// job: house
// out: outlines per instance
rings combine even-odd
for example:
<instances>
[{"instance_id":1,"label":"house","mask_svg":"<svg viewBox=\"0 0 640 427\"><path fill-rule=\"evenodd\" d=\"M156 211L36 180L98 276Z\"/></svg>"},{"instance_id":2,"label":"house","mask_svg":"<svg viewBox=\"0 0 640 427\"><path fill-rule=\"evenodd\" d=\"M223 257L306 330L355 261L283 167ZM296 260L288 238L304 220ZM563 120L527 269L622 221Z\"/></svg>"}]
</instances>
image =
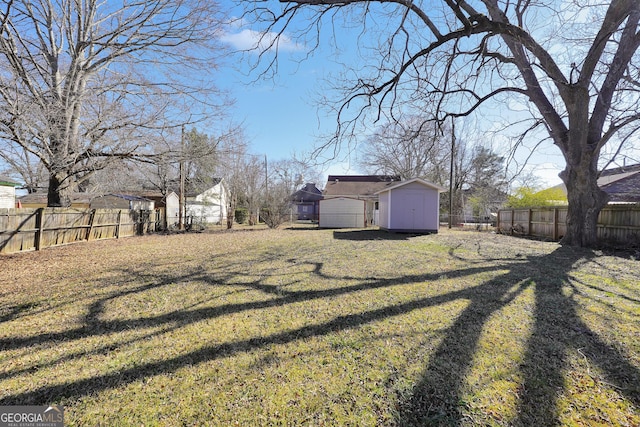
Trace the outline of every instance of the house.
<instances>
[{"instance_id":1,"label":"house","mask_svg":"<svg viewBox=\"0 0 640 427\"><path fill-rule=\"evenodd\" d=\"M306 183L303 187L294 193L291 197L291 202L295 207L297 214L297 220L305 220L318 221L319 217L319 201L323 198L322 191L317 188L315 183Z\"/></svg>"},{"instance_id":2,"label":"house","mask_svg":"<svg viewBox=\"0 0 640 427\"><path fill-rule=\"evenodd\" d=\"M9 178L4 176L0 175L0 208L7 208L12 209L16 207L16 199L15 188L20 185L20 184Z\"/></svg>"},{"instance_id":3,"label":"house","mask_svg":"<svg viewBox=\"0 0 640 427\"><path fill-rule=\"evenodd\" d=\"M361 200L365 201L365 220L367 225L374 224L378 224L377 218L378 210L378 192L379 192L401 181L399 176L384 175L329 175L327 183L323 192L324 199L337 198L347 198Z\"/></svg>"},{"instance_id":4,"label":"house","mask_svg":"<svg viewBox=\"0 0 640 427\"><path fill-rule=\"evenodd\" d=\"M119 209L142 210L149 211L154 210L154 202L146 198L140 196L127 194L108 194L95 197L91 200L89 208L94 209Z\"/></svg>"},{"instance_id":5,"label":"house","mask_svg":"<svg viewBox=\"0 0 640 427\"><path fill-rule=\"evenodd\" d=\"M614 169L604 170L601 174L598 180L598 184L602 190L606 192L609 196L609 203L613 204L636 203L640 203L640 163L635 165L619 167Z\"/></svg>"},{"instance_id":6,"label":"house","mask_svg":"<svg viewBox=\"0 0 640 427\"><path fill-rule=\"evenodd\" d=\"M136 191L127 194L139 196L154 202L154 207L157 212L158 210L157 221L158 219L157 229L166 230L168 225L177 224L179 220L179 197L175 192L170 191L164 196L161 191L148 189L150 190Z\"/></svg>"},{"instance_id":7,"label":"house","mask_svg":"<svg viewBox=\"0 0 640 427\"><path fill-rule=\"evenodd\" d=\"M439 195L447 189L419 178L395 183L376 193L379 197L379 228L390 231L421 233L437 233L439 226L439 208L440 204Z\"/></svg>"},{"instance_id":8,"label":"house","mask_svg":"<svg viewBox=\"0 0 640 427\"><path fill-rule=\"evenodd\" d=\"M228 192L222 178L214 178L212 186L202 189L192 189L187 192L185 203L186 216L190 216L194 222L213 224L220 224L226 222L227 216Z\"/></svg>"},{"instance_id":9,"label":"house","mask_svg":"<svg viewBox=\"0 0 640 427\"><path fill-rule=\"evenodd\" d=\"M319 201L319 217L318 226L321 228L361 228L366 227L366 201L362 199L358 199L345 197L337 197L333 198L323 199Z\"/></svg>"},{"instance_id":10,"label":"house","mask_svg":"<svg viewBox=\"0 0 640 427\"><path fill-rule=\"evenodd\" d=\"M640 203L640 163L632 165L609 169L602 171L597 181L600 188L608 194L610 204ZM561 189L566 196L567 192L564 183L551 188L556 189Z\"/></svg>"}]
</instances>

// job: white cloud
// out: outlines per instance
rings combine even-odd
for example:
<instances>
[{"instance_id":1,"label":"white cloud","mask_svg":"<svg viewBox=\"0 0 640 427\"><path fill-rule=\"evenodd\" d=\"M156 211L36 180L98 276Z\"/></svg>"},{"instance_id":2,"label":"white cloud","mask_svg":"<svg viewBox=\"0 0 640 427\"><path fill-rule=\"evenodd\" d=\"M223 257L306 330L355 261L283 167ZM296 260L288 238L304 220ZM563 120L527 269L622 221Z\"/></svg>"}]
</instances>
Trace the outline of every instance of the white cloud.
<instances>
[{"instance_id":1,"label":"white cloud","mask_svg":"<svg viewBox=\"0 0 640 427\"><path fill-rule=\"evenodd\" d=\"M290 52L303 50L304 46L294 41L285 34L278 34L274 32L261 32L249 29L241 29L243 30L232 32L225 32L220 37L221 41L232 46L237 50L262 52L268 50L277 50L280 52Z\"/></svg>"}]
</instances>

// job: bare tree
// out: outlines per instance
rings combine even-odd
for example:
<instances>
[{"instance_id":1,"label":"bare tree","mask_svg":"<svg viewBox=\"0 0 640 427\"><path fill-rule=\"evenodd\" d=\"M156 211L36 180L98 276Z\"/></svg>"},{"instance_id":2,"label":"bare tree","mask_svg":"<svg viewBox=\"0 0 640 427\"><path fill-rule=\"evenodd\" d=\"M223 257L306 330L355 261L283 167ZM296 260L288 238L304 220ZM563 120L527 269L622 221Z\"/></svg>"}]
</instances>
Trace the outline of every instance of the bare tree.
<instances>
[{"instance_id":1,"label":"bare tree","mask_svg":"<svg viewBox=\"0 0 640 427\"><path fill-rule=\"evenodd\" d=\"M242 129L238 129L233 133L228 135L219 142L219 161L217 175L225 181L229 197L227 208L227 228L231 229L234 224L236 208L244 205L249 210L250 222L257 221L257 211L262 203L266 180L265 166L266 159L261 156L251 154L248 150L248 143Z\"/></svg>"},{"instance_id":2,"label":"bare tree","mask_svg":"<svg viewBox=\"0 0 640 427\"><path fill-rule=\"evenodd\" d=\"M24 183L24 188L29 193L33 193L46 187L47 177L46 171L43 165L38 158L22 147L4 143L0 139L0 159L6 163L7 169L0 171L6 175L18 178Z\"/></svg>"},{"instance_id":3,"label":"bare tree","mask_svg":"<svg viewBox=\"0 0 640 427\"><path fill-rule=\"evenodd\" d=\"M273 33L284 34L316 47L323 29L340 24L339 19L360 20L362 31L359 41L372 40L371 46L361 46L360 52L375 53L353 68L353 79L343 86L342 99L337 108L339 123L335 142L350 134L349 127L366 118L365 111L374 110L374 119L403 109L406 99L436 106L437 119L443 121L446 117L470 115L482 107L495 106L504 101L516 101L528 106L533 120L521 134L527 136L542 128L564 156L567 165L560 175L568 189L569 206L564 244L583 246L594 245L597 240L597 218L608 197L597 185L599 160L604 149L612 145L621 147L636 135L640 116L639 78L640 4L637 0L612 0L604 2L561 1L439 0L426 1L298 0L275 6L254 7L251 11L258 20L264 22L271 41ZM265 54L268 65L272 71L278 60ZM278 43L272 41L269 47L277 52Z\"/></svg>"},{"instance_id":4,"label":"bare tree","mask_svg":"<svg viewBox=\"0 0 640 427\"><path fill-rule=\"evenodd\" d=\"M207 81L196 78L200 70L213 70L219 50L216 41L218 10L213 2L206 0L177 0L123 1L24 0L14 2L1 17L0 48L0 138L36 157L48 171L48 205L53 206L69 206L69 194L95 171L105 167L115 159L142 157L152 155L145 147L164 130L214 114L219 104L219 92Z\"/></svg>"},{"instance_id":5,"label":"bare tree","mask_svg":"<svg viewBox=\"0 0 640 427\"><path fill-rule=\"evenodd\" d=\"M405 121L398 120L385 123L362 144L362 148L358 154L358 163L365 170L371 173L380 173L399 176L403 179L409 179L417 177L442 185L448 180L450 148L450 135L446 134L448 129L441 129L436 122L430 121L425 122L416 118Z\"/></svg>"},{"instance_id":6,"label":"bare tree","mask_svg":"<svg viewBox=\"0 0 640 427\"><path fill-rule=\"evenodd\" d=\"M435 121L424 121L416 118L405 121L396 121L388 122L382 126L369 138L365 141L363 149L359 154L359 163L368 173L381 173L400 176L403 180L418 177L440 185L449 187L451 160L451 129L448 125L439 126ZM507 182L505 176L504 158L482 145L480 141L467 133L457 138L453 153L453 181L451 187L453 194L453 206L445 209L452 215L459 216L463 214L465 198L472 197L475 202L487 207L501 198L505 198ZM444 197L443 202L448 198Z\"/></svg>"},{"instance_id":7,"label":"bare tree","mask_svg":"<svg viewBox=\"0 0 640 427\"><path fill-rule=\"evenodd\" d=\"M269 186L265 193L264 208L262 216L266 224L271 228L276 228L291 218L292 212L291 196L305 181L305 176L314 176L313 170L303 161L294 158L274 161L269 166Z\"/></svg>"},{"instance_id":8,"label":"bare tree","mask_svg":"<svg viewBox=\"0 0 640 427\"><path fill-rule=\"evenodd\" d=\"M247 209L249 217L249 225L255 225L259 223L260 209L262 206L264 198L266 183L266 158L258 155L247 155L244 159L244 163L242 175L242 197L241 204Z\"/></svg>"},{"instance_id":9,"label":"bare tree","mask_svg":"<svg viewBox=\"0 0 640 427\"><path fill-rule=\"evenodd\" d=\"M156 189L165 196L171 190L176 190L180 179L180 162L184 167L184 178L188 189L201 191L214 185L219 162L218 143L226 137L225 133L214 136L200 131L194 127L179 133L171 132L158 138L150 148L153 155L146 158L144 162L137 164L141 171L138 177L144 187Z\"/></svg>"},{"instance_id":10,"label":"bare tree","mask_svg":"<svg viewBox=\"0 0 640 427\"><path fill-rule=\"evenodd\" d=\"M441 127L435 122L416 120L405 121L393 121L385 123L370 137L366 140L359 155L359 165L371 173L381 173L399 176L404 179L419 177L443 186L448 181L449 171L451 139L449 128L445 126Z\"/></svg>"}]
</instances>

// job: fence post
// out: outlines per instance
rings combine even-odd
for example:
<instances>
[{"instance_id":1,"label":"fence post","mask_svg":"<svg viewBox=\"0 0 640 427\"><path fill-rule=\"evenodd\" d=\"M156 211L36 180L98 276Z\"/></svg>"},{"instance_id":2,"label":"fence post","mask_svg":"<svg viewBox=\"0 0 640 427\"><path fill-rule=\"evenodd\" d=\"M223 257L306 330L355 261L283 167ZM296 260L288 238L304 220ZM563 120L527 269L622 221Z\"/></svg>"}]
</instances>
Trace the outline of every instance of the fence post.
<instances>
[{"instance_id":1,"label":"fence post","mask_svg":"<svg viewBox=\"0 0 640 427\"><path fill-rule=\"evenodd\" d=\"M89 241L92 233L94 221L95 213L96 213L96 209L92 209L90 214L89 221L89 225L86 237L86 240Z\"/></svg>"},{"instance_id":2,"label":"fence post","mask_svg":"<svg viewBox=\"0 0 640 427\"><path fill-rule=\"evenodd\" d=\"M36 227L37 229L35 243L35 247L36 251L41 250L43 237L44 225L44 208L38 208L36 215Z\"/></svg>"},{"instance_id":3,"label":"fence post","mask_svg":"<svg viewBox=\"0 0 640 427\"><path fill-rule=\"evenodd\" d=\"M528 216L527 220L528 226L527 235L532 235L532 209L529 209L528 212Z\"/></svg>"},{"instance_id":4,"label":"fence post","mask_svg":"<svg viewBox=\"0 0 640 427\"><path fill-rule=\"evenodd\" d=\"M514 218L515 220L515 209L512 209L511 212L511 219L510 234L513 235L514 233L514 229L515 223Z\"/></svg>"},{"instance_id":5,"label":"fence post","mask_svg":"<svg viewBox=\"0 0 640 427\"><path fill-rule=\"evenodd\" d=\"M116 239L120 239L119 238L121 223L121 218L122 210L120 210L118 211L117 220L116 231L115 235Z\"/></svg>"},{"instance_id":6,"label":"fence post","mask_svg":"<svg viewBox=\"0 0 640 427\"><path fill-rule=\"evenodd\" d=\"M556 241L558 240L558 218L559 216L557 207L554 207L553 220L553 240Z\"/></svg>"}]
</instances>

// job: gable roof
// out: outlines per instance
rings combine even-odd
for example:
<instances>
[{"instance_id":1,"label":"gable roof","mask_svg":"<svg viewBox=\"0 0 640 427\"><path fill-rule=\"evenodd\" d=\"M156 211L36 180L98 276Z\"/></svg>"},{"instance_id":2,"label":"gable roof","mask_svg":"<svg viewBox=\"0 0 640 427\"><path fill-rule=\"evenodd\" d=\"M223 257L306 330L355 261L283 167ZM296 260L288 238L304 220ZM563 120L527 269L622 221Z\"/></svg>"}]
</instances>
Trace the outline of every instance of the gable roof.
<instances>
[{"instance_id":1,"label":"gable roof","mask_svg":"<svg viewBox=\"0 0 640 427\"><path fill-rule=\"evenodd\" d=\"M310 202L317 201L323 198L322 192L316 187L315 183L306 183L303 187L295 192L291 197L291 201L296 202Z\"/></svg>"},{"instance_id":2,"label":"gable roof","mask_svg":"<svg viewBox=\"0 0 640 427\"><path fill-rule=\"evenodd\" d=\"M207 180L197 179L185 179L185 197L196 197L215 187L223 182L223 178L213 177ZM168 181L167 186L168 193L173 192L178 195L180 192L180 181L177 179L172 179ZM149 190L146 187L145 190Z\"/></svg>"},{"instance_id":3,"label":"gable roof","mask_svg":"<svg viewBox=\"0 0 640 427\"><path fill-rule=\"evenodd\" d=\"M163 200L168 197L172 194L176 194L174 191L168 190L166 195L163 195L161 191L159 190L145 189L147 190L133 191L127 191L126 194L137 196L150 200L157 201Z\"/></svg>"},{"instance_id":4,"label":"gable roof","mask_svg":"<svg viewBox=\"0 0 640 427\"><path fill-rule=\"evenodd\" d=\"M114 197L123 199L129 201L140 201L149 202L151 200L141 196L132 194L116 194L112 193L106 194L102 194L79 192L75 192L70 195L71 202L75 204L89 204L94 200L106 197ZM22 203L29 204L42 204L46 205L48 201L48 194L45 192L38 192L34 193L29 193L18 198Z\"/></svg>"},{"instance_id":5,"label":"gable roof","mask_svg":"<svg viewBox=\"0 0 640 427\"><path fill-rule=\"evenodd\" d=\"M619 203L628 202L640 202L640 169L636 172L631 174L627 174L623 177L604 185L600 185L601 189L607 193L610 198L610 202Z\"/></svg>"},{"instance_id":6,"label":"gable roof","mask_svg":"<svg viewBox=\"0 0 640 427\"><path fill-rule=\"evenodd\" d=\"M429 188L436 190L440 193L448 190L443 187L438 185L427 181L420 178L415 178L408 180L399 182L375 193L378 194L405 186L412 183L417 183Z\"/></svg>"},{"instance_id":7,"label":"gable roof","mask_svg":"<svg viewBox=\"0 0 640 427\"><path fill-rule=\"evenodd\" d=\"M151 200L144 197L138 195L128 194L119 194L111 193L103 196L99 196L95 198L110 197L120 198L129 201L135 201L146 202L150 202Z\"/></svg>"},{"instance_id":8,"label":"gable roof","mask_svg":"<svg viewBox=\"0 0 640 427\"><path fill-rule=\"evenodd\" d=\"M597 182L600 188L609 195L609 202L618 203L640 203L640 164L620 167L605 170L601 172ZM566 194L567 192L565 184L563 183L550 188L559 188Z\"/></svg>"},{"instance_id":9,"label":"gable roof","mask_svg":"<svg viewBox=\"0 0 640 427\"><path fill-rule=\"evenodd\" d=\"M384 175L329 175L328 180L323 193L325 197L352 196L374 196L379 192L399 182L400 176Z\"/></svg>"},{"instance_id":10,"label":"gable roof","mask_svg":"<svg viewBox=\"0 0 640 427\"><path fill-rule=\"evenodd\" d=\"M36 193L31 193L21 196L18 198L22 203L29 204L42 204L46 206L48 202L48 192L34 192ZM72 203L83 204L89 204L93 198L99 196L98 194L90 193L75 192L70 194L70 198Z\"/></svg>"}]
</instances>

